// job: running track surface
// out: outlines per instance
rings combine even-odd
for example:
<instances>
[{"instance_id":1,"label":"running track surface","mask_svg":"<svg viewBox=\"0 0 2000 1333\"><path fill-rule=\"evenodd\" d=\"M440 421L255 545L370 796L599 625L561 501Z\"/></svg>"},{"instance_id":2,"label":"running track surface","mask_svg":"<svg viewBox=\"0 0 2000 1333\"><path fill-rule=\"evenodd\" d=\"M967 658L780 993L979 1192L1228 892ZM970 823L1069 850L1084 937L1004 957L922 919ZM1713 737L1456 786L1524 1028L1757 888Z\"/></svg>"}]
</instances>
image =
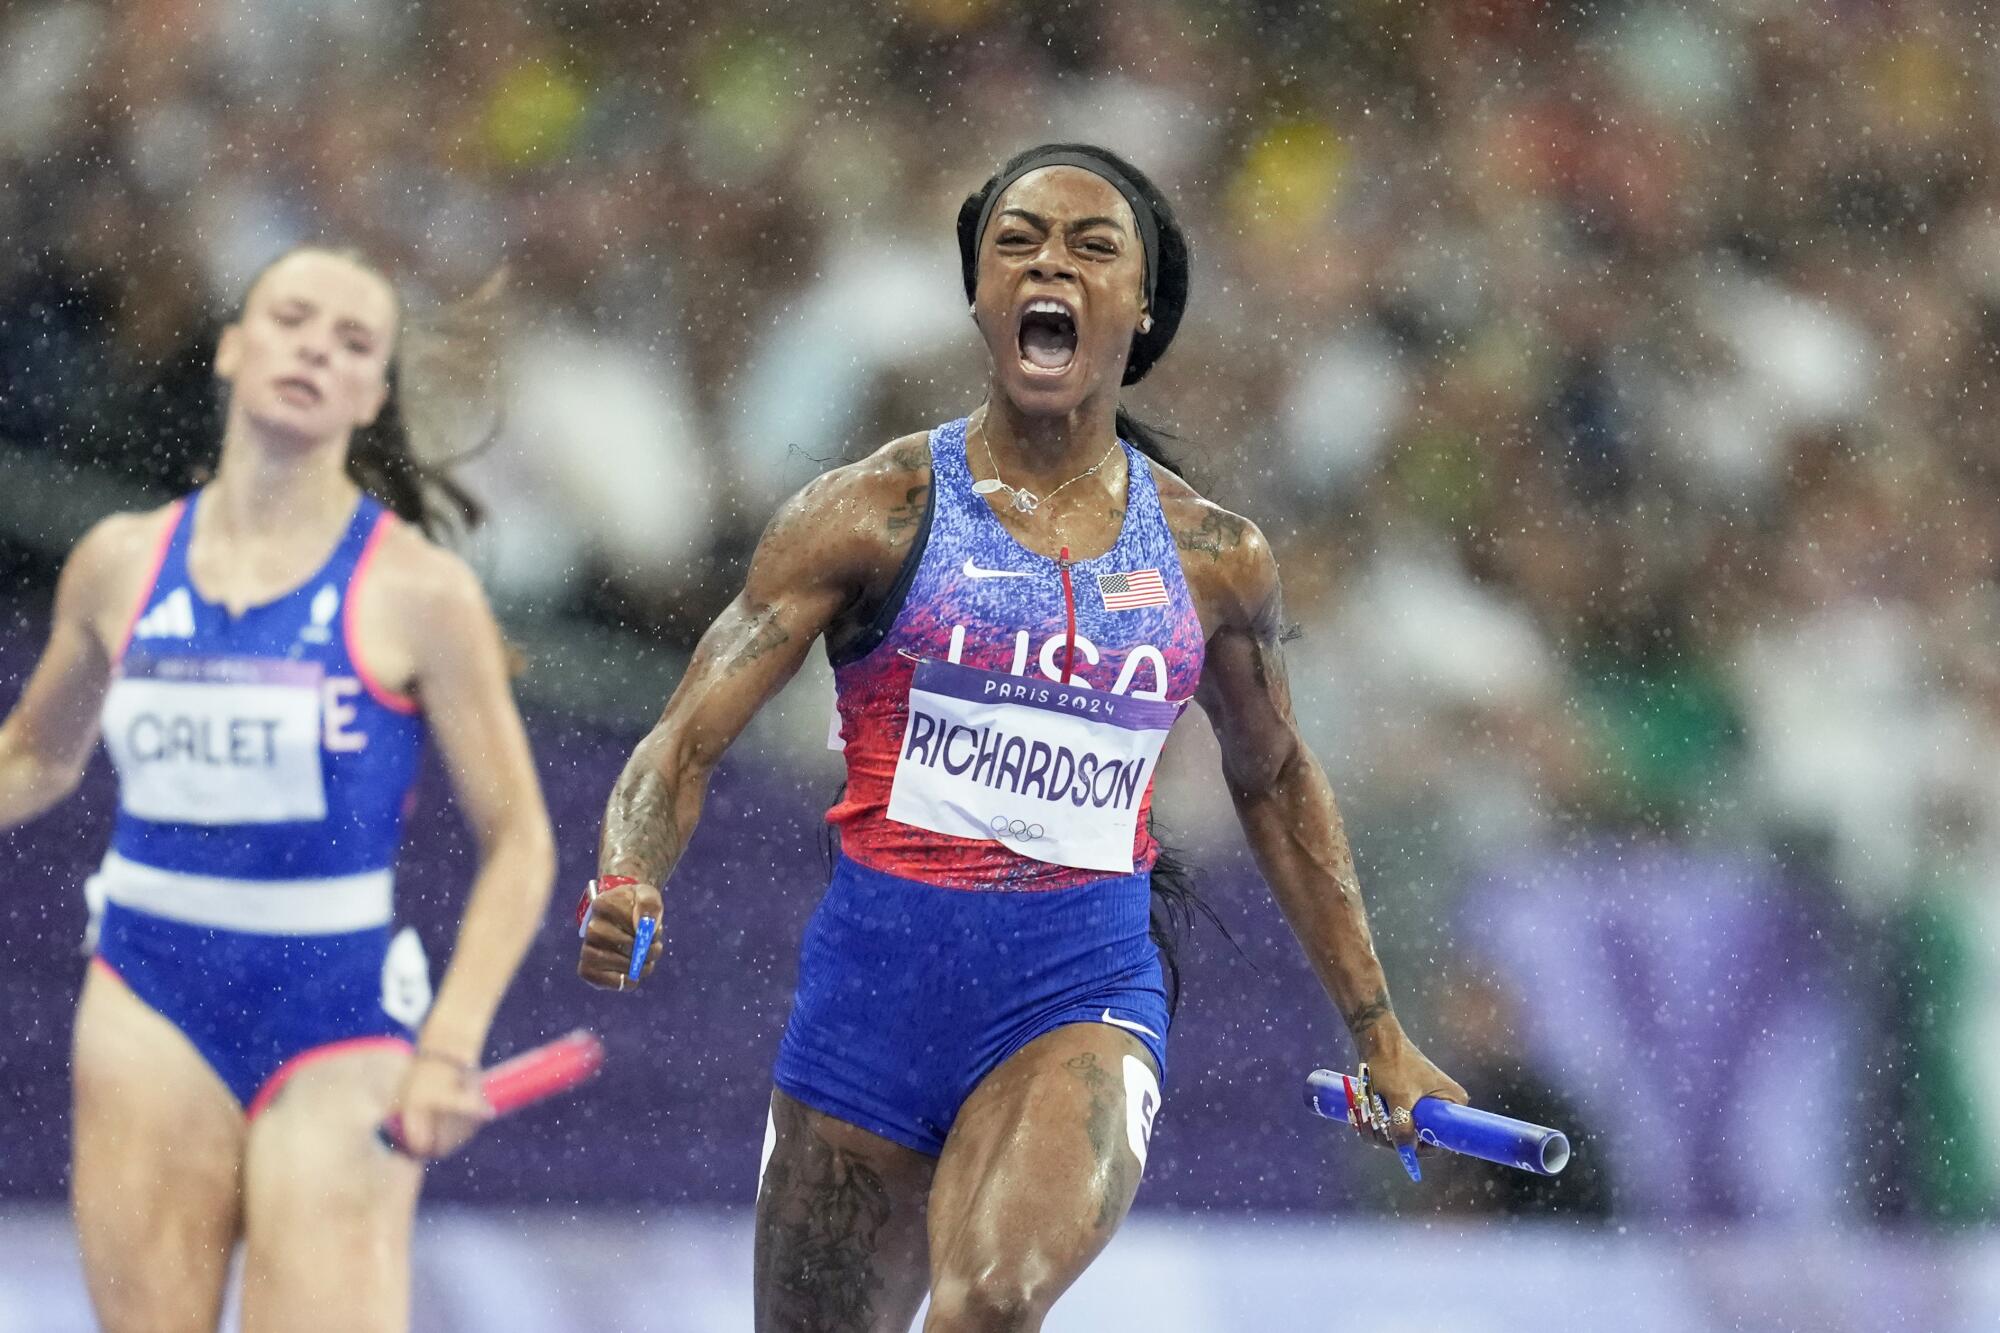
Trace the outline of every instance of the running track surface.
<instances>
[{"instance_id":1,"label":"running track surface","mask_svg":"<svg viewBox=\"0 0 2000 1333\"><path fill-rule=\"evenodd\" d=\"M1410 1333L1447 1327L1465 1333L1542 1333L1548 1329L1614 1329L1628 1333L1968 1333L2000 1327L2000 1232L1962 1232L1949 1237L1774 1230L1669 1234L1527 1224L1417 1227L1343 1221L1154 1219L1130 1223L1049 1320L1049 1333L1234 1333L1326 1327L1351 1318L1372 1333ZM708 1211L571 1215L452 1210L428 1214L416 1240L415 1327L436 1332L708 1333L750 1327L750 1229L744 1213ZM67 1223L55 1208L0 1214L0 1333L85 1333L90 1327ZM629 1275L620 1287L606 1284L607 1270Z\"/></svg>"}]
</instances>

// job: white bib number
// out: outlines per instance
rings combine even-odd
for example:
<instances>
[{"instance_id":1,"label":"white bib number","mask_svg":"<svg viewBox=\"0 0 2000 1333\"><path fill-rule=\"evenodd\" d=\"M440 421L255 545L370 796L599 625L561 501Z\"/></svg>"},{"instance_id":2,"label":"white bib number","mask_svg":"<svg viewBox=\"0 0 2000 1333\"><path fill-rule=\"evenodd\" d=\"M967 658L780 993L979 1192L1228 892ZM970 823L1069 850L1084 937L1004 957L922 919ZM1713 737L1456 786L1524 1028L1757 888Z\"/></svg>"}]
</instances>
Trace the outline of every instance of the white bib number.
<instances>
[{"instance_id":1,"label":"white bib number","mask_svg":"<svg viewBox=\"0 0 2000 1333\"><path fill-rule=\"evenodd\" d=\"M418 1028L427 1013L433 997L427 957L420 938L414 928L406 926L395 935L386 953L381 973L383 1011L408 1028Z\"/></svg>"},{"instance_id":2,"label":"white bib number","mask_svg":"<svg viewBox=\"0 0 2000 1333\"><path fill-rule=\"evenodd\" d=\"M276 823L324 819L326 810L321 760L322 669L318 664L283 660L171 658L128 662L107 696L103 717L104 736L119 774L122 807L135 817L157 822L208 825Z\"/></svg>"},{"instance_id":3,"label":"white bib number","mask_svg":"<svg viewBox=\"0 0 2000 1333\"><path fill-rule=\"evenodd\" d=\"M1052 864L1130 874L1139 813L1163 744L1182 706L926 659L916 667L887 814L897 822L958 837L1001 842L1016 853Z\"/></svg>"}]
</instances>

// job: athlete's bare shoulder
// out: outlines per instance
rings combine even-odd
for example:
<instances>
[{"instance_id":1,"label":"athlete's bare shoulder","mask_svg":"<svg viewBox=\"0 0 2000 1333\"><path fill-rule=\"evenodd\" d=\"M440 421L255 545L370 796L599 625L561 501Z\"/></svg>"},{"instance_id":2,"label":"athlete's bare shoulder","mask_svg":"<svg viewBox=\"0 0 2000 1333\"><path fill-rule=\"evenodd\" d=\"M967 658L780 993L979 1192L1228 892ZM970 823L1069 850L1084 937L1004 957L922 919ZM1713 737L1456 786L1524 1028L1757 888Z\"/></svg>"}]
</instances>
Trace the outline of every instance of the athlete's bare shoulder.
<instances>
[{"instance_id":1,"label":"athlete's bare shoulder","mask_svg":"<svg viewBox=\"0 0 2000 1333\"><path fill-rule=\"evenodd\" d=\"M919 473L928 478L931 467L931 456L928 443L929 432L920 431L895 438L855 463L833 471L838 472L856 471L879 476L906 476Z\"/></svg>"},{"instance_id":2,"label":"athlete's bare shoulder","mask_svg":"<svg viewBox=\"0 0 2000 1333\"><path fill-rule=\"evenodd\" d=\"M810 482L780 507L760 542L759 557L787 561L807 553L823 575L854 583L861 592L871 585L893 581L896 569L921 528L932 482L930 455L925 432L896 439L854 462L828 471Z\"/></svg>"},{"instance_id":3,"label":"athlete's bare shoulder","mask_svg":"<svg viewBox=\"0 0 2000 1333\"><path fill-rule=\"evenodd\" d=\"M58 589L57 614L87 625L108 648L121 636L127 618L156 571L158 557L182 508L177 500L148 510L115 512L98 521L78 541L65 562Z\"/></svg>"},{"instance_id":4,"label":"athlete's bare shoulder","mask_svg":"<svg viewBox=\"0 0 2000 1333\"><path fill-rule=\"evenodd\" d=\"M351 587L350 646L372 675L399 693L412 693L436 684L426 663L457 663L470 657L473 644L494 642L498 631L483 589L470 564L454 550L430 540L418 525L394 517L386 519L365 566Z\"/></svg>"},{"instance_id":5,"label":"athlete's bare shoulder","mask_svg":"<svg viewBox=\"0 0 2000 1333\"><path fill-rule=\"evenodd\" d=\"M68 560L68 566L89 570L114 570L127 566L149 566L139 572L150 575L151 560L181 512L182 501L174 501L148 510L115 512L97 521L76 544Z\"/></svg>"},{"instance_id":6,"label":"athlete's bare shoulder","mask_svg":"<svg viewBox=\"0 0 2000 1333\"><path fill-rule=\"evenodd\" d=\"M391 594L395 598L433 607L440 603L484 601L477 576L462 555L428 538L418 525L393 517L386 519L370 561L368 575L372 587Z\"/></svg>"},{"instance_id":7,"label":"athlete's bare shoulder","mask_svg":"<svg viewBox=\"0 0 2000 1333\"><path fill-rule=\"evenodd\" d=\"M931 486L931 459L924 432L895 439L855 462L830 470L801 490L797 498L812 505L821 516L836 515L859 519L894 545L907 544L914 522L906 522L902 511L914 504L920 518L922 500Z\"/></svg>"},{"instance_id":8,"label":"athlete's bare shoulder","mask_svg":"<svg viewBox=\"0 0 2000 1333\"><path fill-rule=\"evenodd\" d=\"M1166 523L1174 537L1184 575L1195 598L1205 628L1210 635L1227 626L1251 626L1275 603L1278 587L1277 563L1266 537L1255 523L1205 498L1185 480L1155 463L1151 465Z\"/></svg>"}]
</instances>

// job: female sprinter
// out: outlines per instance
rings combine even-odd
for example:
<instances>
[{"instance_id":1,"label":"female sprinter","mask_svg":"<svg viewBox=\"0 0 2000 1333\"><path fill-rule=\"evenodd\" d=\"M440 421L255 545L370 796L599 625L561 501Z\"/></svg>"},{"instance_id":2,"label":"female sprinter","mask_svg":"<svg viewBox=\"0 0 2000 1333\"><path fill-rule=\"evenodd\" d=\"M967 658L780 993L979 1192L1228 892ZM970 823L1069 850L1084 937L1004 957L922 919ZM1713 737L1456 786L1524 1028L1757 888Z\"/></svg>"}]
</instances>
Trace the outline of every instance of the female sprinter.
<instances>
[{"instance_id":1,"label":"female sprinter","mask_svg":"<svg viewBox=\"0 0 2000 1333\"><path fill-rule=\"evenodd\" d=\"M1207 502L1161 462L1116 399L1166 351L1186 304L1186 241L1158 188L1115 155L1082 145L1052 145L1017 156L963 204L958 221L965 285L993 364L985 401L968 419L903 439L815 481L783 507L760 542L743 592L704 637L687 674L612 792L580 972L596 985L619 985L640 918L663 911L658 889L691 835L711 770L731 741L823 635L835 670L849 786L831 813L842 855L804 941L795 1006L781 1045L755 1232L759 1330L904 1330L929 1288L928 1330L1034 1329L1126 1216L1144 1165L1169 1019L1159 954L1149 935L1149 872L1158 854L1145 820L1154 760L1180 706L1198 699L1223 742L1223 776L1260 866L1390 1103L1399 1138L1419 1096L1465 1096L1406 1036L1392 1012L1328 780L1295 733L1279 641L1282 621L1276 564L1255 526Z\"/></svg>"},{"instance_id":2,"label":"female sprinter","mask_svg":"<svg viewBox=\"0 0 2000 1333\"><path fill-rule=\"evenodd\" d=\"M214 364L229 393L219 463L210 485L160 510L109 517L83 538L62 572L47 649L0 734L0 827L23 822L73 791L100 727L117 769L121 799L112 846L90 888L102 911L75 1027L73 1201L91 1299L106 1330L213 1330L220 1314L231 1251L242 1239L244 1329L400 1329L408 1320L408 1241L423 1167L377 1142L375 1125L394 1110L413 1154L435 1158L459 1148L488 1114L473 1079L493 1012L542 919L553 874L552 838L493 619L467 566L425 538L439 484L412 456L392 374L399 300L382 274L345 253L301 248L264 270L220 339ZM436 1003L415 934L392 938L391 872L421 738L435 734L480 847L480 868Z\"/></svg>"}]
</instances>

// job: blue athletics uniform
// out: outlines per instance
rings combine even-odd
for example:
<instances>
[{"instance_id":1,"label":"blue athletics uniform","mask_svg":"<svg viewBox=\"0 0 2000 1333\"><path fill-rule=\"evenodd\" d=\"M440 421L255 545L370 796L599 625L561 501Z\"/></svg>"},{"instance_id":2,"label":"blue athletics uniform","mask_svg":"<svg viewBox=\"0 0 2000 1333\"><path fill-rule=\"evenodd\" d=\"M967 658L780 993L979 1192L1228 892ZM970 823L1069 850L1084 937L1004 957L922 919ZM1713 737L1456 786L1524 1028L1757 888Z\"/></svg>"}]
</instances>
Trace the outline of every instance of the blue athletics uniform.
<instances>
[{"instance_id":1,"label":"blue athletics uniform","mask_svg":"<svg viewBox=\"0 0 2000 1333\"><path fill-rule=\"evenodd\" d=\"M415 702L374 682L354 653L353 598L394 515L364 496L326 564L295 590L236 615L203 597L189 576L187 559L200 493L178 505L120 650L101 725L119 777L119 810L111 846L87 891L98 915L95 959L183 1032L250 1115L263 1108L302 1060L367 1043L408 1043L430 1000L427 965L413 931L392 939L392 870L424 728Z\"/></svg>"},{"instance_id":2,"label":"blue athletics uniform","mask_svg":"<svg viewBox=\"0 0 2000 1333\"><path fill-rule=\"evenodd\" d=\"M1158 952L1150 937L1149 872L1159 852L1146 823L1158 746L1200 679L1204 638L1146 458L1127 443L1127 507L1116 545L1095 559L1064 566L1019 544L971 487L964 419L931 432L932 493L923 526L873 631L833 665L848 786L829 814L842 846L831 883L803 938L798 988L777 1061L775 1084L798 1101L918 1151L937 1155L965 1098L994 1068L1039 1036L1073 1022L1105 1022L1132 1032L1163 1071L1169 1010Z\"/></svg>"}]
</instances>

